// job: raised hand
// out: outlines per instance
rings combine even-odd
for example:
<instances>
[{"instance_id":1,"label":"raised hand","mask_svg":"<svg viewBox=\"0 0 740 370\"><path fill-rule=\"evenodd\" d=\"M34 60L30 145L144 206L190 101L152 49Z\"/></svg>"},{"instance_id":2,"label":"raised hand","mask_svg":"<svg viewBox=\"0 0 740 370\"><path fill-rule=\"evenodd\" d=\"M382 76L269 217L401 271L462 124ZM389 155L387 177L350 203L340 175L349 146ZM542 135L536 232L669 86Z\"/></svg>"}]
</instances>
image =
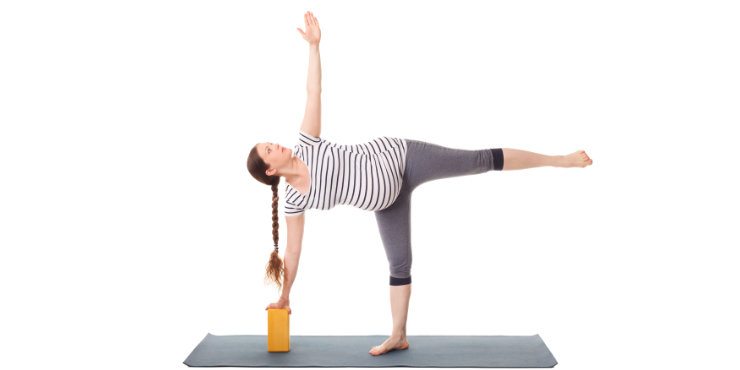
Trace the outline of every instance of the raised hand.
<instances>
[{"instance_id":1,"label":"raised hand","mask_svg":"<svg viewBox=\"0 0 740 370\"><path fill-rule=\"evenodd\" d=\"M304 15L305 26L306 30L305 32L299 28L297 29L303 38L311 45L317 44L320 42L321 34L318 21L316 17L308 10Z\"/></svg>"}]
</instances>

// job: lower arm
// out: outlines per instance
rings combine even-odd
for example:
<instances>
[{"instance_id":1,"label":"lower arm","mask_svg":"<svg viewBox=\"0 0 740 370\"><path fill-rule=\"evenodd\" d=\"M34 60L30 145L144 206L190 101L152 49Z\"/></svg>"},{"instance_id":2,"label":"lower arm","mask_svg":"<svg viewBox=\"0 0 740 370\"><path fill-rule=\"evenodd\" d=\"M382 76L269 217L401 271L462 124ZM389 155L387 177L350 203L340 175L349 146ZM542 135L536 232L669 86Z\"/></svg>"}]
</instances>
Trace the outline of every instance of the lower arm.
<instances>
[{"instance_id":1,"label":"lower arm","mask_svg":"<svg viewBox=\"0 0 740 370\"><path fill-rule=\"evenodd\" d=\"M284 267L284 272L283 287L281 297L289 298L290 291L296 276L300 255L295 254L286 252L283 259Z\"/></svg>"},{"instance_id":2,"label":"lower arm","mask_svg":"<svg viewBox=\"0 0 740 370\"><path fill-rule=\"evenodd\" d=\"M319 44L310 44L309 49L309 66L308 71L307 90L310 92L321 92L321 67L319 51Z\"/></svg>"}]
</instances>

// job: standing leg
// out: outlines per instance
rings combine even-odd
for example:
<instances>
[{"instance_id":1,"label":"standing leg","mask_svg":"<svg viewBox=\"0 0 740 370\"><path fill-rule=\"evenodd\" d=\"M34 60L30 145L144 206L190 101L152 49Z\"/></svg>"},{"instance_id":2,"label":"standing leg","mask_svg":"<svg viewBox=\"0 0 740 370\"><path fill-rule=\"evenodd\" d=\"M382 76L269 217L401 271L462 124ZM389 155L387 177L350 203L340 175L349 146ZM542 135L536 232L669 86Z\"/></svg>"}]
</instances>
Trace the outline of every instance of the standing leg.
<instances>
[{"instance_id":1,"label":"standing leg","mask_svg":"<svg viewBox=\"0 0 740 370\"><path fill-rule=\"evenodd\" d=\"M410 237L410 205L411 193L403 185L401 192L392 205L385 209L375 212L376 217L381 237L389 263L390 275L390 299L393 323L391 336L383 343L372 348L369 353L373 355L379 355L394 349L405 349L409 347L406 338L406 325L411 289L411 279L410 272L412 259Z\"/></svg>"},{"instance_id":2,"label":"standing leg","mask_svg":"<svg viewBox=\"0 0 740 370\"><path fill-rule=\"evenodd\" d=\"M411 195L414 188L424 182L449 177L477 174L496 169L501 170L503 166L503 157L501 149L466 150L448 148L430 143L407 139L408 147L402 185L399 195L392 205L385 209L375 212L377 222L390 267L390 295L393 320L392 334L383 344L373 347L369 353L379 355L394 349L406 349L409 345L406 339L406 325L411 289L411 265L412 261L410 223L410 211Z\"/></svg>"}]
</instances>

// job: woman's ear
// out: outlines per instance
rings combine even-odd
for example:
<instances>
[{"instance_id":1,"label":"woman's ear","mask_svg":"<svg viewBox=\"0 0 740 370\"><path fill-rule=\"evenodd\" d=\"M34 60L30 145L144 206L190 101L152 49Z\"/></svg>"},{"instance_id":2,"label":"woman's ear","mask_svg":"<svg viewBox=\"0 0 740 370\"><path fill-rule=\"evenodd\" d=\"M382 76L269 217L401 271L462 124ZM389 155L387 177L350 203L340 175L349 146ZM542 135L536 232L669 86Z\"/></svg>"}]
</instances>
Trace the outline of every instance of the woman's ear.
<instances>
[{"instance_id":1,"label":"woman's ear","mask_svg":"<svg viewBox=\"0 0 740 370\"><path fill-rule=\"evenodd\" d=\"M270 176L274 176L274 174L278 171L275 169L268 169L266 172L267 175Z\"/></svg>"}]
</instances>

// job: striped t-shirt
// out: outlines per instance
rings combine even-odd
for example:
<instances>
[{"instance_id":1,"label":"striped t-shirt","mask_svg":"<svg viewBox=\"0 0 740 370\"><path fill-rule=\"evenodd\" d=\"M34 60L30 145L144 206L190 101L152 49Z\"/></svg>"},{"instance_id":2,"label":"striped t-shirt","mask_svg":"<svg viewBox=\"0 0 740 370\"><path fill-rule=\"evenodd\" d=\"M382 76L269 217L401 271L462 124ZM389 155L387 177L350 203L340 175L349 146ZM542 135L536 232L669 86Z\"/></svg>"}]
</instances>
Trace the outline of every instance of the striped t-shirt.
<instances>
[{"instance_id":1,"label":"striped t-shirt","mask_svg":"<svg viewBox=\"0 0 740 370\"><path fill-rule=\"evenodd\" d=\"M299 130L299 140L293 151L293 155L303 161L308 168L310 177L310 187L307 194L303 195L290 185L286 183L285 202L285 216L296 216L304 213L306 209L314 209L329 210L338 204L351 205L364 210L375 211L384 209L392 205L400 192L405 166L407 144L404 138L380 137L366 143L351 145L341 145L332 143Z\"/></svg>"}]
</instances>

